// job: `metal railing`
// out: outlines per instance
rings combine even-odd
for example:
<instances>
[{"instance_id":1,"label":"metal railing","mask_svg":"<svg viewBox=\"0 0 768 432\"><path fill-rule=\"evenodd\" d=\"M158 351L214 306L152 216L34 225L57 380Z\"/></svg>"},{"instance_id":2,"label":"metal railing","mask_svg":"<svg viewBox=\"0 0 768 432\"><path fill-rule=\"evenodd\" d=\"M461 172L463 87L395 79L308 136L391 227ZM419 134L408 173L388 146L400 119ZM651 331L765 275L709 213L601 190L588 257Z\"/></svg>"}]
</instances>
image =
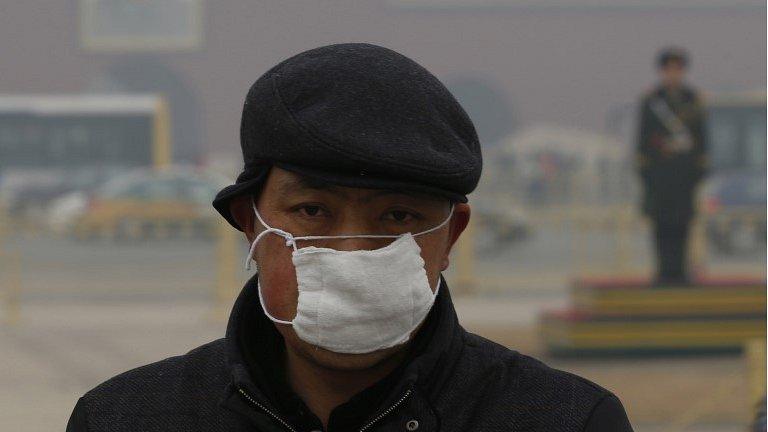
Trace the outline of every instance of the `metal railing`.
<instances>
[{"instance_id":1,"label":"metal railing","mask_svg":"<svg viewBox=\"0 0 768 432\"><path fill-rule=\"evenodd\" d=\"M18 252L12 251L7 245L7 238L11 228L11 224L5 208L0 205L0 298L2 299L3 315L3 320L6 324L11 325L18 323L20 316L21 272L21 260Z\"/></svg>"},{"instance_id":2,"label":"metal railing","mask_svg":"<svg viewBox=\"0 0 768 432\"><path fill-rule=\"evenodd\" d=\"M650 237L650 223L640 213L636 206L624 204L597 206L553 206L524 210L535 229L556 231L566 238L570 257L565 272L570 276L635 276L651 274L653 247ZM463 292L523 285L526 281L515 274L490 276L478 272L478 261L475 236L482 227L483 221L475 218L457 243L453 260L454 265L453 285ZM694 274L706 269L711 257L707 229L713 226L727 226L736 223L754 226L765 225L765 213L750 209L734 209L710 214L702 213L693 220L688 245L689 267ZM764 274L764 268L759 265L752 265L737 271ZM609 242L609 247L604 245L600 254L591 244L598 238ZM536 275L542 279L547 279L547 274ZM639 242L644 242L645 246L640 247Z\"/></svg>"}]
</instances>

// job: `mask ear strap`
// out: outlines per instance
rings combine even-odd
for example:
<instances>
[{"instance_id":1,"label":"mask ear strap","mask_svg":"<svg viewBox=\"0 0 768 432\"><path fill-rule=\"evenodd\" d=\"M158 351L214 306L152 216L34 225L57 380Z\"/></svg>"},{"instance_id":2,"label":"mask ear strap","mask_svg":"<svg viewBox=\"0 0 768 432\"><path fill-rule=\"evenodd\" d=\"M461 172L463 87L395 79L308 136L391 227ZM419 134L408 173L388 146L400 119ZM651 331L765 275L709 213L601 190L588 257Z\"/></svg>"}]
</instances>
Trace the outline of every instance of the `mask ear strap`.
<instances>
[{"instance_id":1,"label":"mask ear strap","mask_svg":"<svg viewBox=\"0 0 768 432\"><path fill-rule=\"evenodd\" d=\"M266 234L270 233L274 233L280 236L285 238L286 242L286 246L293 247L294 251L297 250L296 242L291 234L279 229L273 228L267 228L267 229L258 234L250 246L249 251L244 264L246 270L251 270L251 264L256 247L258 243Z\"/></svg>"},{"instance_id":2,"label":"mask ear strap","mask_svg":"<svg viewBox=\"0 0 768 432\"><path fill-rule=\"evenodd\" d=\"M295 241L299 240L303 241L314 240L337 239L364 238L368 239L371 238L398 238L402 236L398 235L369 235L365 234L363 235L350 235L328 236L308 236L292 237L294 250L296 250ZM414 237L430 233L443 227L450 221L454 211L454 207L452 203L449 215L438 225L429 229L412 235ZM262 222L263 226L267 226L263 221ZM259 218L260 222L261 218Z\"/></svg>"},{"instance_id":3,"label":"mask ear strap","mask_svg":"<svg viewBox=\"0 0 768 432\"><path fill-rule=\"evenodd\" d=\"M449 214L439 225L412 235L414 237L424 235L435 231L443 227L448 224L451 219L454 212L454 208L455 208L454 204L451 204L451 206Z\"/></svg>"},{"instance_id":4,"label":"mask ear strap","mask_svg":"<svg viewBox=\"0 0 768 432\"><path fill-rule=\"evenodd\" d=\"M438 283L433 294L434 297L436 298L442 285L442 276L441 274L438 278Z\"/></svg>"},{"instance_id":5,"label":"mask ear strap","mask_svg":"<svg viewBox=\"0 0 768 432\"><path fill-rule=\"evenodd\" d=\"M263 226L268 229L273 228L265 222L258 211L253 196L251 196L251 198L252 208L256 217L262 226Z\"/></svg>"},{"instance_id":6,"label":"mask ear strap","mask_svg":"<svg viewBox=\"0 0 768 432\"><path fill-rule=\"evenodd\" d=\"M276 323L288 325L292 325L292 321L281 320L276 318L269 313L265 305L262 294L260 283L257 280L257 287L259 299L262 308L265 315L272 321Z\"/></svg>"},{"instance_id":7,"label":"mask ear strap","mask_svg":"<svg viewBox=\"0 0 768 432\"><path fill-rule=\"evenodd\" d=\"M251 265L257 244L267 233L274 233L286 239L286 246L291 247L296 251L297 249L296 242L292 234L282 230L269 226L263 219L257 209L253 197L251 197L252 206L255 215L258 220L266 229L257 235L250 247L244 265L246 270L251 270Z\"/></svg>"}]
</instances>

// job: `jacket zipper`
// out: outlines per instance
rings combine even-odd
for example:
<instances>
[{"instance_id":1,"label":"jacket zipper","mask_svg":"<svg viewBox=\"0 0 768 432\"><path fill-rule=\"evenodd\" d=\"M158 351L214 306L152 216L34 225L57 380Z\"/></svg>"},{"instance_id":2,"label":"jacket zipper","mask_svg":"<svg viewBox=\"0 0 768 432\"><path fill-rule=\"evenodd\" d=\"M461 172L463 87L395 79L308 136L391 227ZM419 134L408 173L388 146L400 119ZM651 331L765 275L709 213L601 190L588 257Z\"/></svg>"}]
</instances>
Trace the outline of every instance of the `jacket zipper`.
<instances>
[{"instance_id":1,"label":"jacket zipper","mask_svg":"<svg viewBox=\"0 0 768 432\"><path fill-rule=\"evenodd\" d=\"M269 415L274 419L284 426L284 427L292 432L297 432L296 430L280 417L252 398L246 391L241 388L238 388L239 393L248 401ZM411 390L409 389L404 393L402 397L391 406L380 414L370 422L361 428L358 432L364 432L376 423L388 415L404 402L411 394Z\"/></svg>"},{"instance_id":2,"label":"jacket zipper","mask_svg":"<svg viewBox=\"0 0 768 432\"><path fill-rule=\"evenodd\" d=\"M269 415L281 424L287 429L292 432L298 432L285 421L277 415L255 400L244 390L242 388L238 388L239 393L247 400L254 405Z\"/></svg>"},{"instance_id":3,"label":"jacket zipper","mask_svg":"<svg viewBox=\"0 0 768 432\"><path fill-rule=\"evenodd\" d=\"M388 415L404 402L411 394L411 390L409 388L403 395L400 399L387 409L380 414L370 422L361 428L358 432L364 432L380 420Z\"/></svg>"}]
</instances>

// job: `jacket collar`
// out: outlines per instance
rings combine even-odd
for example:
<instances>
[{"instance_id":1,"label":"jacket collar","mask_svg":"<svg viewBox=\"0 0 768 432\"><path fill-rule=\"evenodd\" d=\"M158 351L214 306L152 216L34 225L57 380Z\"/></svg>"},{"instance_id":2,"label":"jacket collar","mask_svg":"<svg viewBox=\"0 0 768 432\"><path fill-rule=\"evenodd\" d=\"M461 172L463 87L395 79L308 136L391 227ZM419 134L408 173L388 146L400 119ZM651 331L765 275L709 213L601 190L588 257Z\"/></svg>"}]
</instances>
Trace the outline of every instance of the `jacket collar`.
<instances>
[{"instance_id":1,"label":"jacket collar","mask_svg":"<svg viewBox=\"0 0 768 432\"><path fill-rule=\"evenodd\" d=\"M373 418L391 406L398 405L422 406L430 406L426 399L440 387L447 371L460 353L462 334L447 284L443 278L441 287L435 302L422 327L412 341L406 362L399 370L399 375L380 405L371 411ZM259 364L248 364L239 342L244 331L257 332L259 340L265 340L264 349L275 350L274 337L280 337L272 322L264 315L258 297L257 274L245 284L235 303L229 318L225 339L227 364L231 377L231 382L222 402L224 406L252 417L254 409L243 403L246 398L243 393L247 394L251 404L261 405L262 411L268 411L279 416L279 410L269 389L265 389L263 377L258 375L266 373ZM259 423L265 421L264 416L260 414Z\"/></svg>"}]
</instances>

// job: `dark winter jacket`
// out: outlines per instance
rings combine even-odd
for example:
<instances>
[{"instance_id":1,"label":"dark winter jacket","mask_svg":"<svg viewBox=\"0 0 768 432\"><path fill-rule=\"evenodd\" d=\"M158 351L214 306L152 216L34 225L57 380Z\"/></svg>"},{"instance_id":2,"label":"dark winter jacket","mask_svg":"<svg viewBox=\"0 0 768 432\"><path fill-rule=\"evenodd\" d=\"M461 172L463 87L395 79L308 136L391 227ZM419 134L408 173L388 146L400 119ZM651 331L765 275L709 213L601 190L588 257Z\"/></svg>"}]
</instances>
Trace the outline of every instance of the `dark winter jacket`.
<instances>
[{"instance_id":1,"label":"dark winter jacket","mask_svg":"<svg viewBox=\"0 0 768 432\"><path fill-rule=\"evenodd\" d=\"M405 362L385 379L334 410L328 426L328 431L539 431L543 432L578 431L624 432L632 430L620 401L608 391L580 377L550 368L540 362L465 331L459 324L447 287L444 282L435 305L415 339L411 342ZM243 289L232 311L225 338L208 343L187 353L123 373L94 388L79 399L67 427L68 432L93 431L208 431L241 431L310 432L313 414L306 412L281 379L280 336L261 311L253 278Z\"/></svg>"}]
</instances>

